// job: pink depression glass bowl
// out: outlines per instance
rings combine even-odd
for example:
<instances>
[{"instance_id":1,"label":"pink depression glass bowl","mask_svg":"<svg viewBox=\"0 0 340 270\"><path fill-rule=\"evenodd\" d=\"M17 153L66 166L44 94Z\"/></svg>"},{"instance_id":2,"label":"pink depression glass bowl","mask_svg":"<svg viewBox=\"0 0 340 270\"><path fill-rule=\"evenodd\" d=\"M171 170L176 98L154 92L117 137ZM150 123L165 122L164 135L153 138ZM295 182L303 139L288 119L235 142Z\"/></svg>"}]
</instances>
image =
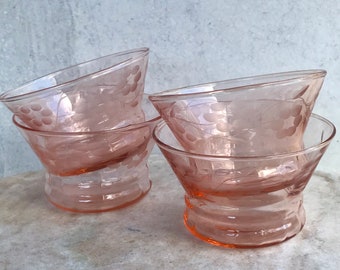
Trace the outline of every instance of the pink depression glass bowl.
<instances>
[{"instance_id":1,"label":"pink depression glass bowl","mask_svg":"<svg viewBox=\"0 0 340 270\"><path fill-rule=\"evenodd\" d=\"M45 76L15 89L1 94L0 99L27 127L40 130L64 132L88 132L120 127L133 123L143 122L143 113L141 107L141 102L144 90L144 84L147 67L149 48L140 48L106 56L76 65Z\"/></svg>"},{"instance_id":2,"label":"pink depression glass bowl","mask_svg":"<svg viewBox=\"0 0 340 270\"><path fill-rule=\"evenodd\" d=\"M186 208L184 215L184 222L188 230L195 236L211 244L232 248L245 248L266 246L282 242L296 235L303 227L305 223L305 211L303 207L303 191L336 132L333 124L324 118L317 115L312 115L306 129L303 139L304 148L299 151L287 152L275 155L257 156L229 156L211 155L185 151L164 121L160 122L156 127L153 134L155 140L186 192L185 199Z\"/></svg>"},{"instance_id":3,"label":"pink depression glass bowl","mask_svg":"<svg viewBox=\"0 0 340 270\"><path fill-rule=\"evenodd\" d=\"M263 155L279 153L286 150L295 151L303 149L302 136L305 128L326 74L325 70L307 70L272 74L224 81L170 90L151 95L150 99L185 150L215 155Z\"/></svg>"},{"instance_id":4,"label":"pink depression glass bowl","mask_svg":"<svg viewBox=\"0 0 340 270\"><path fill-rule=\"evenodd\" d=\"M49 201L56 206L65 210L77 212L98 212L110 210L128 205L136 201L148 192L151 186L147 161L154 144L152 137L152 132L156 124L160 121L160 117L150 102L145 97L142 108L145 115L145 121L120 128L95 131L71 132L59 132L34 129L26 125L18 116L14 115L13 121L47 170L46 177L45 192Z\"/></svg>"}]
</instances>

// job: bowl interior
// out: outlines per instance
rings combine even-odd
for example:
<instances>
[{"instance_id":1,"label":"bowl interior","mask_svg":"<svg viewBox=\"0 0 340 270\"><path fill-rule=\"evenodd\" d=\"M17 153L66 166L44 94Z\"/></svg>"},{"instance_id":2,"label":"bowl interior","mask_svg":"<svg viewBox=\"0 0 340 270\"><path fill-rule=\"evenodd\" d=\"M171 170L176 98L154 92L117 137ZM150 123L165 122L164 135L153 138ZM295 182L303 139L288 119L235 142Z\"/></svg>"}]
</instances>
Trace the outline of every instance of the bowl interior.
<instances>
[{"instance_id":1,"label":"bowl interior","mask_svg":"<svg viewBox=\"0 0 340 270\"><path fill-rule=\"evenodd\" d=\"M293 151L300 150L303 146L302 136L306 127L310 113L309 108L302 99L290 100L285 101L281 100L246 100L226 101L217 99L214 95L203 99L197 100L179 101L171 104L167 107L159 111L171 130L183 147L188 151L194 151L207 154L236 155L262 155L279 153L286 150Z\"/></svg>"},{"instance_id":2,"label":"bowl interior","mask_svg":"<svg viewBox=\"0 0 340 270\"><path fill-rule=\"evenodd\" d=\"M214 141L205 141L206 146L202 149L208 149L211 151L198 151L194 149L187 150L176 137L165 121L160 122L156 127L154 131L154 137L159 147L165 151L173 152L179 155L191 155L199 157L224 158L271 158L278 156L293 155L297 153L302 153L308 151L313 151L324 146L325 144L328 145L334 136L336 131L335 126L328 120L316 114L312 114L306 128L304 133L302 135L302 144L300 149L296 149L290 150L289 148L273 154L267 154L263 155L259 152L245 151L239 152L231 151L230 146L236 146L230 143L224 143L229 140L226 138L223 145L217 140L218 144L214 144ZM223 147L227 149L223 151Z\"/></svg>"}]
</instances>

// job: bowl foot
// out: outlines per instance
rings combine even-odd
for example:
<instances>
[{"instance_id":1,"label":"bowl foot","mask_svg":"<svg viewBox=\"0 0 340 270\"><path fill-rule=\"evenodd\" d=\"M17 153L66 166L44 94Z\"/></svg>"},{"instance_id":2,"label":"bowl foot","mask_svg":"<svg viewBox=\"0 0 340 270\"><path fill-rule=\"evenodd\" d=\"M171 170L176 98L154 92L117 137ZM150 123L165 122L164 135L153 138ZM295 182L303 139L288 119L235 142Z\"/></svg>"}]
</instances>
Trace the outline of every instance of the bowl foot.
<instances>
[{"instance_id":1,"label":"bowl foot","mask_svg":"<svg viewBox=\"0 0 340 270\"><path fill-rule=\"evenodd\" d=\"M214 245L230 248L245 248L264 247L282 242L291 238L301 231L305 223L305 211L302 205L302 194L287 197L284 201L277 201L270 205L265 205L269 201L258 201L257 205L249 198L243 198L243 202L235 200L229 204L221 205L208 201L186 197L186 209L184 215L184 223L187 229L195 236L204 241Z\"/></svg>"},{"instance_id":2,"label":"bowl foot","mask_svg":"<svg viewBox=\"0 0 340 270\"><path fill-rule=\"evenodd\" d=\"M109 167L96 171L74 176L59 176L48 173L45 185L45 193L48 199L52 204L61 209L74 212L91 213L108 211L124 207L137 202L148 193L151 187L151 182L149 178L149 171L147 166L143 165L132 169L128 171Z\"/></svg>"}]
</instances>

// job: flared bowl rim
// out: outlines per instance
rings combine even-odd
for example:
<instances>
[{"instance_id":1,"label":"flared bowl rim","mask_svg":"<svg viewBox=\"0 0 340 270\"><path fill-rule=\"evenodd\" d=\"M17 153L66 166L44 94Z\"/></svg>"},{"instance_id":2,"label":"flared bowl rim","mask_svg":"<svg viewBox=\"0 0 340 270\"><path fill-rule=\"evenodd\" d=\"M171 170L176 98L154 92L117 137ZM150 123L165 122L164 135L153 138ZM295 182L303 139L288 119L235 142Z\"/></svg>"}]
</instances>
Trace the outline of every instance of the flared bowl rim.
<instances>
[{"instance_id":1,"label":"flared bowl rim","mask_svg":"<svg viewBox=\"0 0 340 270\"><path fill-rule=\"evenodd\" d=\"M135 48L136 49L127 50L110 54L85 61L58 70L42 76L38 78L25 83L22 85L13 89L4 92L0 94L0 102L4 102L4 103L16 101L40 94L47 95L58 93L58 89L73 85L78 83L81 81L90 79L94 77L97 77L112 71L120 69L125 66L132 63L138 59L147 56L149 53L149 48L145 47ZM121 63L114 64L108 67L86 75L78 77L74 79L63 82L49 87L45 87L25 93L14 95L10 95L21 89L23 89L27 87L40 80L51 78L53 78L57 75L77 67L80 66L96 62L106 58L124 56L124 55L135 54L139 56L132 58L132 57L127 59Z\"/></svg>"},{"instance_id":2,"label":"flared bowl rim","mask_svg":"<svg viewBox=\"0 0 340 270\"><path fill-rule=\"evenodd\" d=\"M322 69L308 69L306 70L301 70L289 71L250 76L211 82L170 89L152 94L149 97L152 102L165 102L188 99L191 98L197 98L224 92L234 92L242 90L247 90L255 88L281 84L286 85L312 79L322 78L326 76L327 71ZM212 89L216 86L226 84L230 84L238 82L248 82L248 84L240 86L232 86L219 89ZM267 81L255 83L251 83L252 80L265 80L270 79Z\"/></svg>"},{"instance_id":3,"label":"flared bowl rim","mask_svg":"<svg viewBox=\"0 0 340 270\"><path fill-rule=\"evenodd\" d=\"M155 127L153 131L153 138L158 146L168 152L181 156L185 156L197 159L225 160L231 160L229 159L238 160L249 160L247 161L256 160L269 160L286 158L300 155L309 153L328 146L334 137L336 133L336 128L334 124L329 120L317 114L312 113L310 117L315 118L327 124L331 129L330 135L325 138L321 137L321 142L297 151L286 152L274 154L262 155L256 155L246 156L242 155L238 156L232 155L216 155L200 153L192 151L187 151L172 146L168 144L163 141L157 136L157 132L158 132L167 125L165 121L161 120Z\"/></svg>"}]
</instances>

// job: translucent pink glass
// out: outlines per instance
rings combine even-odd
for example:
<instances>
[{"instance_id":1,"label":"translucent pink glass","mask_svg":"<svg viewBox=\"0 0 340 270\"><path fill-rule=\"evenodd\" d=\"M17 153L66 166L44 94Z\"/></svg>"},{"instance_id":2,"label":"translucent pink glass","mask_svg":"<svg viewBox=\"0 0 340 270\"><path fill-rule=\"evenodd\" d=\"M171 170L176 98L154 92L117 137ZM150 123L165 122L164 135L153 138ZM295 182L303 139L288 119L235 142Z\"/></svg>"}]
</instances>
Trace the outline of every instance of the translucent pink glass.
<instances>
[{"instance_id":1,"label":"translucent pink glass","mask_svg":"<svg viewBox=\"0 0 340 270\"><path fill-rule=\"evenodd\" d=\"M325 76L326 72L322 70L308 70L273 74L237 79L165 91L150 96L151 100L178 140L186 150L215 155L262 155L279 153L287 150L291 151L303 149L302 136Z\"/></svg>"},{"instance_id":2,"label":"translucent pink glass","mask_svg":"<svg viewBox=\"0 0 340 270\"><path fill-rule=\"evenodd\" d=\"M39 130L29 127L17 116L13 116L13 121L37 155L47 171L47 178L45 186L45 192L49 201L58 207L67 210L79 212L95 212L106 211L133 203L147 193L151 185L147 161L154 144L152 137L152 132L155 126L160 120L160 116L146 97L142 104L143 122L133 124L120 128L95 131L69 132L60 132Z\"/></svg>"},{"instance_id":3,"label":"translucent pink glass","mask_svg":"<svg viewBox=\"0 0 340 270\"><path fill-rule=\"evenodd\" d=\"M82 132L95 131L120 127L133 123L143 122L143 114L140 103L142 99L149 51L146 47L106 56L67 68L45 76L13 90L0 94L0 100L29 128L49 131Z\"/></svg>"},{"instance_id":4,"label":"translucent pink glass","mask_svg":"<svg viewBox=\"0 0 340 270\"><path fill-rule=\"evenodd\" d=\"M303 147L300 151L284 152L275 155L255 156L211 155L184 150L164 121L157 125L153 135L157 143L185 190L185 205L184 222L188 230L198 238L215 245L233 248L256 247L270 245L284 241L296 235L303 227L305 223L305 211L303 207L303 197L302 193L309 180L335 134L335 126L327 120L317 115L312 115L310 119L303 137Z\"/></svg>"}]
</instances>

